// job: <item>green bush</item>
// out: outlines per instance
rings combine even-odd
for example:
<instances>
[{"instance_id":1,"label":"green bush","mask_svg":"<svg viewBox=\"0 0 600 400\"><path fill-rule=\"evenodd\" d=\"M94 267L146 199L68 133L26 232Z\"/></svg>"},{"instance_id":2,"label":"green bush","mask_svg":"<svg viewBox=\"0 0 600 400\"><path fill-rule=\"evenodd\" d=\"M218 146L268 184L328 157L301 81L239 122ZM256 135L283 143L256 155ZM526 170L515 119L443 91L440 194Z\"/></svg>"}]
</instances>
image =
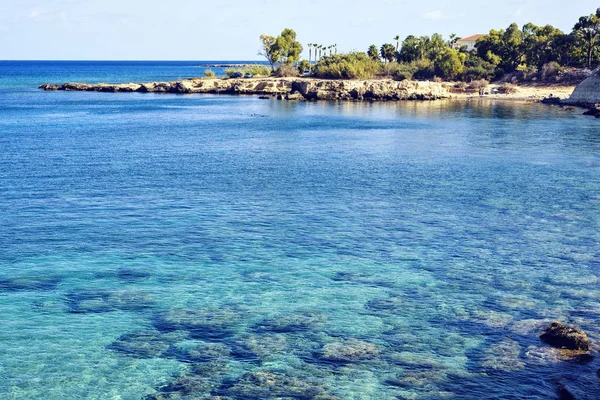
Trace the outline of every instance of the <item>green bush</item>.
<instances>
[{"instance_id":1,"label":"green bush","mask_svg":"<svg viewBox=\"0 0 600 400\"><path fill-rule=\"evenodd\" d=\"M303 73L305 71L310 70L311 65L310 64L308 60L301 60L298 64L298 69L300 73Z\"/></svg>"},{"instance_id":2,"label":"green bush","mask_svg":"<svg viewBox=\"0 0 600 400\"><path fill-rule=\"evenodd\" d=\"M550 79L555 77L564 69L557 62L553 61L554 62L550 62L543 65L541 71L541 79L544 80Z\"/></svg>"},{"instance_id":3,"label":"green bush","mask_svg":"<svg viewBox=\"0 0 600 400\"><path fill-rule=\"evenodd\" d=\"M497 68L494 64L487 61L473 54L469 54L466 60L461 79L465 81L482 80L480 79L490 80L497 76Z\"/></svg>"},{"instance_id":4,"label":"green bush","mask_svg":"<svg viewBox=\"0 0 600 400\"><path fill-rule=\"evenodd\" d=\"M254 76L271 76L271 71L269 67L264 65L256 64L258 65L253 65L245 66L242 68L231 68L224 71L227 76L229 77L233 74L237 72L242 73L242 75L247 74L245 73L250 73Z\"/></svg>"},{"instance_id":5,"label":"green bush","mask_svg":"<svg viewBox=\"0 0 600 400\"><path fill-rule=\"evenodd\" d=\"M355 52L346 54L329 56L322 57L314 68L314 76L325 79L371 79L381 73L381 63L370 58L364 53Z\"/></svg>"},{"instance_id":6,"label":"green bush","mask_svg":"<svg viewBox=\"0 0 600 400\"><path fill-rule=\"evenodd\" d=\"M215 76L215 72L209 69L208 69L204 71L204 76L208 78L214 78Z\"/></svg>"},{"instance_id":7,"label":"green bush","mask_svg":"<svg viewBox=\"0 0 600 400\"><path fill-rule=\"evenodd\" d=\"M413 73L414 78L419 79L431 79L434 77L435 73L434 67L434 63L428 59L425 59L416 61L410 64L416 69L414 75Z\"/></svg>"},{"instance_id":8,"label":"green bush","mask_svg":"<svg viewBox=\"0 0 600 400\"><path fill-rule=\"evenodd\" d=\"M399 81L412 79L414 74L417 72L417 67L412 63L398 63L396 69L392 75L395 80Z\"/></svg>"}]
</instances>

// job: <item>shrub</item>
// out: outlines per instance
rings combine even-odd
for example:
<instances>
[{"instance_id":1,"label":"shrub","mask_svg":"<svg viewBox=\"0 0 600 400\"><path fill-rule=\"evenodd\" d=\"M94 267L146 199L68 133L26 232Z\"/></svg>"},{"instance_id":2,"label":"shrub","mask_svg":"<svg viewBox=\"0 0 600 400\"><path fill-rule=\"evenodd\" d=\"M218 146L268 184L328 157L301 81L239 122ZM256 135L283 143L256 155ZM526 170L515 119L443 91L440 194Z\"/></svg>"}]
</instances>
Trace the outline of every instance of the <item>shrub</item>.
<instances>
[{"instance_id":1,"label":"shrub","mask_svg":"<svg viewBox=\"0 0 600 400\"><path fill-rule=\"evenodd\" d=\"M320 78L331 79L371 79L381 73L381 63L370 58L364 53L359 53L355 52L346 54L329 56L324 57L314 66L314 75Z\"/></svg>"},{"instance_id":2,"label":"shrub","mask_svg":"<svg viewBox=\"0 0 600 400\"><path fill-rule=\"evenodd\" d=\"M283 64L278 67L276 71L276 75L279 77L295 77L299 76L299 74L298 69L294 67L290 64Z\"/></svg>"},{"instance_id":3,"label":"shrub","mask_svg":"<svg viewBox=\"0 0 600 400\"><path fill-rule=\"evenodd\" d=\"M394 80L400 81L405 80L409 80L413 78L413 76L417 70L417 67L412 63L401 63L397 65L397 68L392 75Z\"/></svg>"},{"instance_id":4,"label":"shrub","mask_svg":"<svg viewBox=\"0 0 600 400\"><path fill-rule=\"evenodd\" d=\"M497 76L497 67L493 64L471 53L466 60L461 78L466 81L480 80L483 79L488 80L488 81Z\"/></svg>"},{"instance_id":5,"label":"shrub","mask_svg":"<svg viewBox=\"0 0 600 400\"><path fill-rule=\"evenodd\" d=\"M237 72L241 73L243 75L250 72L254 76L271 76L271 71L269 67L264 65L256 64L258 65L249 65L242 68L237 68L227 69L223 72L229 77L233 74Z\"/></svg>"},{"instance_id":6,"label":"shrub","mask_svg":"<svg viewBox=\"0 0 600 400\"><path fill-rule=\"evenodd\" d=\"M507 94L513 94L517 92L517 88L514 84L508 83L504 83L498 88L498 92L500 93Z\"/></svg>"},{"instance_id":7,"label":"shrub","mask_svg":"<svg viewBox=\"0 0 600 400\"><path fill-rule=\"evenodd\" d=\"M419 60L410 64L415 67L415 72L413 76L418 79L432 79L435 74L434 67L434 63L428 59Z\"/></svg>"},{"instance_id":8,"label":"shrub","mask_svg":"<svg viewBox=\"0 0 600 400\"><path fill-rule=\"evenodd\" d=\"M488 87L489 83L488 81L484 79L479 79L481 80L475 80L470 82L468 86L471 89L479 90L480 89L485 89Z\"/></svg>"},{"instance_id":9,"label":"shrub","mask_svg":"<svg viewBox=\"0 0 600 400\"><path fill-rule=\"evenodd\" d=\"M459 82L454 85L454 88L459 89L465 90L468 86L466 82Z\"/></svg>"},{"instance_id":10,"label":"shrub","mask_svg":"<svg viewBox=\"0 0 600 400\"><path fill-rule=\"evenodd\" d=\"M310 66L311 66L308 60L301 60L298 64L298 68L299 72L303 73L305 71L310 70Z\"/></svg>"},{"instance_id":11,"label":"shrub","mask_svg":"<svg viewBox=\"0 0 600 400\"><path fill-rule=\"evenodd\" d=\"M214 71L213 71L209 69L208 69L204 71L204 76L208 78L214 78L215 76L215 75Z\"/></svg>"},{"instance_id":12,"label":"shrub","mask_svg":"<svg viewBox=\"0 0 600 400\"><path fill-rule=\"evenodd\" d=\"M542 66L541 75L541 79L543 80L550 79L556 77L561 71L562 73L562 68L557 62L553 61L545 64Z\"/></svg>"}]
</instances>

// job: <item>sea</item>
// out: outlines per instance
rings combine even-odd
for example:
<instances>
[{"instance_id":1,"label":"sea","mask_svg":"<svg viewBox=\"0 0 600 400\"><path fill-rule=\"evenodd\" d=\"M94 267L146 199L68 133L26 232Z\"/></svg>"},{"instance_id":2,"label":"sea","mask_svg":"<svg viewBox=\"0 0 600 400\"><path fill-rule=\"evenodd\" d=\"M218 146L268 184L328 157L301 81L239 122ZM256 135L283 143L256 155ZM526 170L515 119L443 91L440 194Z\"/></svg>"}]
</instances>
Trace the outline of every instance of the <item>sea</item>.
<instances>
[{"instance_id":1,"label":"sea","mask_svg":"<svg viewBox=\"0 0 600 400\"><path fill-rule=\"evenodd\" d=\"M137 93L43 92L38 85L70 81L119 83L172 80L203 75L207 67L222 76L223 70L208 65L233 62L102 62L0 61L0 399L63 399L134 400L183 399L553 399L566 390L579 399L600 399L597 350L600 343L600 122L577 109L488 99L377 103L276 101L250 96ZM583 329L592 343L592 353L573 355L554 349L538 339L542 328L554 320Z\"/></svg>"}]
</instances>

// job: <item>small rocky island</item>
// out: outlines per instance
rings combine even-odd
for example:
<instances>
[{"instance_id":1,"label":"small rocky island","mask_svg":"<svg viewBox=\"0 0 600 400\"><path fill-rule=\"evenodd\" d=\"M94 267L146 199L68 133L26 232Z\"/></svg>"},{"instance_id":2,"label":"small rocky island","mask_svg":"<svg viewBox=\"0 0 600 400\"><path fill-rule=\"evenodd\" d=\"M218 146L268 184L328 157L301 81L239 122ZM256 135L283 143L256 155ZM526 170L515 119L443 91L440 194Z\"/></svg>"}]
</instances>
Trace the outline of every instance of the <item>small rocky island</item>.
<instances>
[{"instance_id":1,"label":"small rocky island","mask_svg":"<svg viewBox=\"0 0 600 400\"><path fill-rule=\"evenodd\" d=\"M280 99L295 100L326 100L387 101L410 100L436 100L450 97L446 88L440 83L433 82L381 80L327 80L304 78L274 78L222 79L193 78L169 82L134 83L122 84L106 84L102 83L92 84L82 83L42 84L40 88L49 91L54 90L75 91L114 92L171 93L185 94L198 93L274 96Z\"/></svg>"}]
</instances>

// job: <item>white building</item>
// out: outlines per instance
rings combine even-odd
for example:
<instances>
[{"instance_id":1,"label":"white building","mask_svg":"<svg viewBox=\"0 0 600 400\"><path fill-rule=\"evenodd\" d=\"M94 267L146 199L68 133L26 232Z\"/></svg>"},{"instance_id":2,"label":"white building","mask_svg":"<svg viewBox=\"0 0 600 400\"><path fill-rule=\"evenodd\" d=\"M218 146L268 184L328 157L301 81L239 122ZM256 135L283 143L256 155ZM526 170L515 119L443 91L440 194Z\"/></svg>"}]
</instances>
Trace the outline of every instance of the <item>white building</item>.
<instances>
[{"instance_id":1,"label":"white building","mask_svg":"<svg viewBox=\"0 0 600 400\"><path fill-rule=\"evenodd\" d=\"M476 49L476 43L478 39L484 36L487 36L484 34L474 34L476 35L469 36L461 39L455 42L452 46L454 48L459 49L463 47L464 46L465 46L468 52L472 51Z\"/></svg>"}]
</instances>

